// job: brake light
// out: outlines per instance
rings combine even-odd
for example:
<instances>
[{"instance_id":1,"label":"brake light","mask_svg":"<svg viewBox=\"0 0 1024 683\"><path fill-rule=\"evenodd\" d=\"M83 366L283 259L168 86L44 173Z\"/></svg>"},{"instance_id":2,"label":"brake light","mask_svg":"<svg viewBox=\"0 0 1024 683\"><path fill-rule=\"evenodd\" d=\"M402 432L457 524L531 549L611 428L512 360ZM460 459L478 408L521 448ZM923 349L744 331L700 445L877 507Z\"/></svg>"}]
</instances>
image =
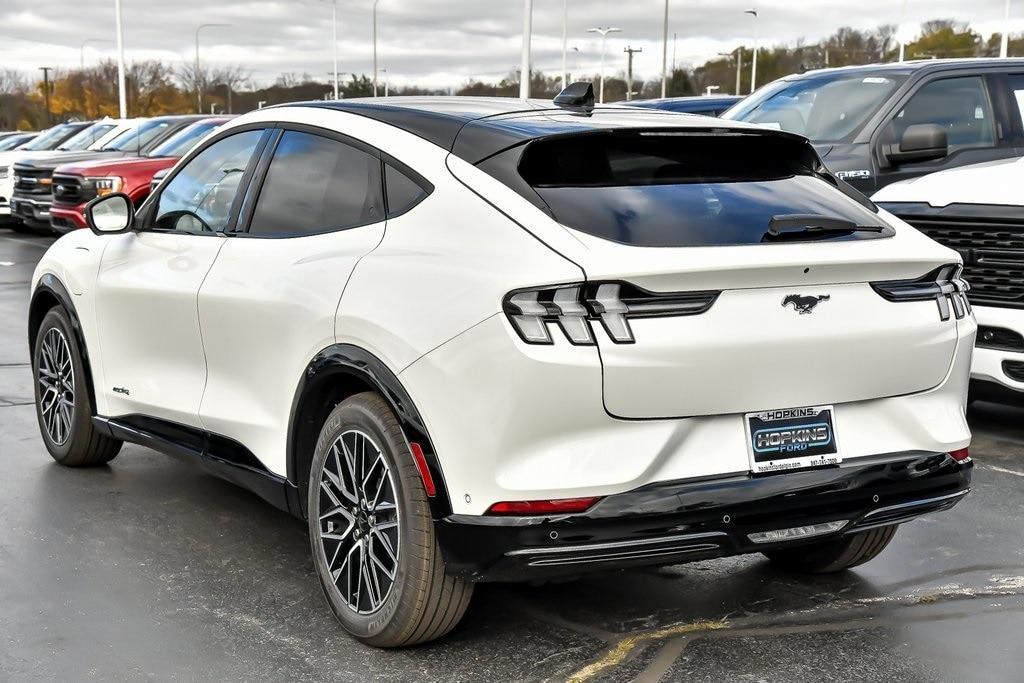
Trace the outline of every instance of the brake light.
<instances>
[{"instance_id":1,"label":"brake light","mask_svg":"<svg viewBox=\"0 0 1024 683\"><path fill-rule=\"evenodd\" d=\"M950 309L958 320L971 313L971 307L966 295L970 288L969 284L961 277L963 267L958 264L949 264L936 269L920 278L909 280L900 280L872 283L872 287L881 297L894 302L907 302L935 300L938 307L941 321L950 320Z\"/></svg>"},{"instance_id":2,"label":"brake light","mask_svg":"<svg viewBox=\"0 0 1024 683\"><path fill-rule=\"evenodd\" d=\"M681 316L702 314L711 307L721 292L715 291L664 293L651 292L626 282L601 282L586 284L571 284L557 287L520 290L510 293L505 300L503 309L519 335L525 342L533 344L554 344L547 323L556 323L569 341L575 345L594 345L595 339L591 323L598 320L615 343L633 343L635 339L628 321L632 318Z\"/></svg>"},{"instance_id":3,"label":"brake light","mask_svg":"<svg viewBox=\"0 0 1024 683\"><path fill-rule=\"evenodd\" d=\"M969 448L966 447L961 449L957 449L949 452L949 455L955 460L959 462L965 462L971 460L969 453Z\"/></svg>"},{"instance_id":4,"label":"brake light","mask_svg":"<svg viewBox=\"0 0 1024 683\"><path fill-rule=\"evenodd\" d=\"M594 505L601 497L583 497L563 499L527 501L511 501L494 503L485 514L494 515L529 515L552 514L567 514L584 512Z\"/></svg>"}]
</instances>

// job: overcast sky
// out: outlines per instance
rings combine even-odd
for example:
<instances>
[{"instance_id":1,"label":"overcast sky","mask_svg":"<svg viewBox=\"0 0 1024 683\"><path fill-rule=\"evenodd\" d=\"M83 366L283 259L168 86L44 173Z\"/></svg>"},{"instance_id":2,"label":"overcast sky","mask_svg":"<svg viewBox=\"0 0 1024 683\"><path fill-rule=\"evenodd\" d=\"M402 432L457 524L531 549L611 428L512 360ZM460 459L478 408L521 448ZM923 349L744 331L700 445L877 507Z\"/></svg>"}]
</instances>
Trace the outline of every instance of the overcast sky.
<instances>
[{"instance_id":1,"label":"overcast sky","mask_svg":"<svg viewBox=\"0 0 1024 683\"><path fill-rule=\"evenodd\" d=\"M176 63L194 59L196 26L202 23L223 23L231 26L202 29L201 54L204 63L242 64L259 84L271 83L281 72L308 73L327 83L331 67L331 7L328 1L283 2L234 0L123 0L126 59L157 58ZM470 78L495 80L519 65L523 0L379 0L379 61L393 82L440 87L458 86ZM902 0L711 0L670 0L669 56L672 60L672 34L677 34L675 57L678 64L697 63L742 43L753 44L756 20L742 12L756 4L762 44L820 39L843 25L869 29L883 23L900 23ZM0 0L0 66L36 73L39 66L75 67L79 64L83 40L93 39L85 48L86 64L114 54L114 0ZM644 49L635 58L635 68L640 76L655 77L660 71L663 0L569 0L569 71L597 72L601 41L585 30L593 26L618 26L623 31L608 38L608 71L622 71L626 45ZM923 20L946 17L967 21L986 36L1002 25L1004 0L907 0L903 31L910 31ZM338 0L340 72L371 73L371 0ZM561 67L562 0L534 0L534 68L557 73ZM1013 31L1024 29L1024 0L1014 0Z\"/></svg>"}]
</instances>

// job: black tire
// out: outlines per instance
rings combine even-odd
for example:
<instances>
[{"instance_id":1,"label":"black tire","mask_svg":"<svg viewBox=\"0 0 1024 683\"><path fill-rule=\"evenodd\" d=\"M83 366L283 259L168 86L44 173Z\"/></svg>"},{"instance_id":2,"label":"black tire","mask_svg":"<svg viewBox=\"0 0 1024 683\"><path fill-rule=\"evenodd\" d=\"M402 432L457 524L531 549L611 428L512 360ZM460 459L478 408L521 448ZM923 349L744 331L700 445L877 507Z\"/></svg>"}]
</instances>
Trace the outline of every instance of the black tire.
<instances>
[{"instance_id":1,"label":"black tire","mask_svg":"<svg viewBox=\"0 0 1024 683\"><path fill-rule=\"evenodd\" d=\"M833 573L854 567L869 561L882 552L894 537L898 525L890 525L861 532L834 540L826 541L780 550L768 551L764 553L772 562L791 570L812 573Z\"/></svg>"},{"instance_id":2,"label":"black tire","mask_svg":"<svg viewBox=\"0 0 1024 683\"><path fill-rule=\"evenodd\" d=\"M402 647L430 641L447 634L462 618L474 589L472 583L446 573L435 532L425 488L399 423L387 403L377 393L367 392L347 398L332 411L322 427L311 467L307 498L309 535L314 564L327 601L344 628L360 641L378 647ZM341 487L326 485L331 492L321 496L321 482L330 456L330 474L338 474L345 465L332 454L332 448L344 437L346 446L338 451L338 459L355 450L355 443L367 445L374 460L378 449L389 470L379 477L376 497L384 501L394 497L397 547L395 562L389 565L394 574L385 595L378 585L379 606L359 609L374 599L350 588L346 598L342 590L352 578L341 569L355 566L347 563L360 536L369 556L380 533L366 526L378 517L374 501L367 506L342 498ZM320 515L352 505L345 514L331 518L347 528L327 526L331 523ZM367 469L356 470L363 479L374 474L376 462ZM322 539L321 533L332 533L347 540ZM386 551L395 547L389 539L385 549L381 538L375 545ZM380 585L387 583L387 574L378 574ZM390 493L380 494L381 490L389 483ZM390 559L383 553L385 564Z\"/></svg>"},{"instance_id":3,"label":"black tire","mask_svg":"<svg viewBox=\"0 0 1024 683\"><path fill-rule=\"evenodd\" d=\"M122 442L100 433L94 429L92 421L93 409L87 387L85 369L68 314L61 306L49 310L43 319L36 337L32 363L36 412L42 438L50 455L61 465L72 467L84 467L102 465L113 459L121 449ZM47 426L47 416L44 412L44 396L47 404L69 395L70 405L55 437L53 428ZM46 347L48 334L55 343L65 342L70 363L43 356L49 352ZM47 379L53 389L46 389L40 371L41 362L46 367L58 363L64 368L58 380ZM68 368L72 376L68 381ZM67 391L71 387L74 393Z\"/></svg>"}]
</instances>

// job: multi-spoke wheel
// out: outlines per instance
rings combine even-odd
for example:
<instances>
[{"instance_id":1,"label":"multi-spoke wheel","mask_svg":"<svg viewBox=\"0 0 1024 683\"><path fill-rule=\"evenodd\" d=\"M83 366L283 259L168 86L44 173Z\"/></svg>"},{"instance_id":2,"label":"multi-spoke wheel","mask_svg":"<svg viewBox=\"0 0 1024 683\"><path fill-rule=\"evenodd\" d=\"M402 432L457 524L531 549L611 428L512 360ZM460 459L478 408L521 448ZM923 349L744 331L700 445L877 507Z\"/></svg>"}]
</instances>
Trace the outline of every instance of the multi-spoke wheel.
<instances>
[{"instance_id":1,"label":"multi-spoke wheel","mask_svg":"<svg viewBox=\"0 0 1024 683\"><path fill-rule=\"evenodd\" d=\"M343 627L362 641L382 647L409 645L435 639L450 631L463 615L472 592L472 584L445 572L424 487L399 424L386 402L378 394L364 393L345 400L328 416L321 431L311 467L307 496L310 540L316 569L327 599Z\"/></svg>"},{"instance_id":2,"label":"multi-spoke wheel","mask_svg":"<svg viewBox=\"0 0 1024 683\"><path fill-rule=\"evenodd\" d=\"M338 436L330 448L320 479L319 510L320 535L332 580L351 609L362 615L377 611L388 597L394 584L400 556L399 512L391 471L379 447L368 434L358 430L350 430Z\"/></svg>"},{"instance_id":3,"label":"multi-spoke wheel","mask_svg":"<svg viewBox=\"0 0 1024 683\"><path fill-rule=\"evenodd\" d=\"M56 306L44 316L36 336L33 351L33 363L37 417L43 441L52 457L62 464L70 466L86 466L106 463L117 455L122 443L99 433L94 429L91 418L93 413L90 396L86 388L84 364L66 310Z\"/></svg>"},{"instance_id":4,"label":"multi-spoke wheel","mask_svg":"<svg viewBox=\"0 0 1024 683\"><path fill-rule=\"evenodd\" d=\"M43 336L37 372L40 393L39 406L46 432L55 445L61 446L66 443L70 434L75 397L74 384L74 369L72 364L70 347L64 333L57 327L50 327Z\"/></svg>"}]
</instances>

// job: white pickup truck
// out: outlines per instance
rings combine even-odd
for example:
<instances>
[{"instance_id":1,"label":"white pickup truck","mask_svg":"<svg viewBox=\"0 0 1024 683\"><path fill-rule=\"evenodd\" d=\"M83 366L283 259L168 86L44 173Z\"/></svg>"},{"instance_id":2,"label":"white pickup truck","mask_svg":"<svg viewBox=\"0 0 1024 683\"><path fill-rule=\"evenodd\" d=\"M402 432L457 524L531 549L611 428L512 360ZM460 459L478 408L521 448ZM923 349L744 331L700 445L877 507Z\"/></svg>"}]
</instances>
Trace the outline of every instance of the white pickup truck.
<instances>
[{"instance_id":1,"label":"white pickup truck","mask_svg":"<svg viewBox=\"0 0 1024 683\"><path fill-rule=\"evenodd\" d=\"M1024 158L992 161L943 171L889 185L871 197L879 206L904 220L937 241L960 252L964 261L964 277L970 285L969 300L973 306L979 327L971 373L971 398L1024 401L1024 192Z\"/></svg>"}]
</instances>

